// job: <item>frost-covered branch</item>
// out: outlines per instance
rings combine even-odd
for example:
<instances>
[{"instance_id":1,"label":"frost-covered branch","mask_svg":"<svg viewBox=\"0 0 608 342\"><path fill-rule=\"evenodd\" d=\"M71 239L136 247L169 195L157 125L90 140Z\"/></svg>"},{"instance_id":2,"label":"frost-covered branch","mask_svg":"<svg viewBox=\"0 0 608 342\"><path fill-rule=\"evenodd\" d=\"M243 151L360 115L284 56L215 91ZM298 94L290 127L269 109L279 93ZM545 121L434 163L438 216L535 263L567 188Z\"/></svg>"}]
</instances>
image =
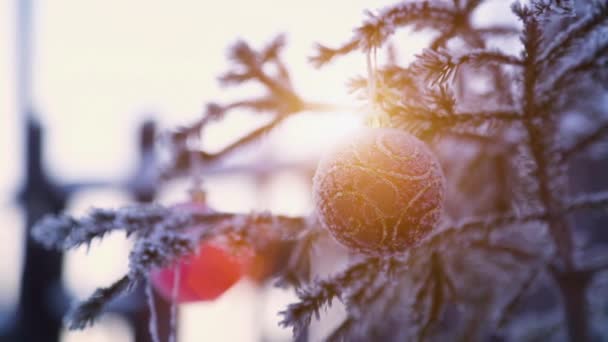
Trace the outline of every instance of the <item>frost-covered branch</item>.
<instances>
[{"instance_id":1,"label":"frost-covered branch","mask_svg":"<svg viewBox=\"0 0 608 342\"><path fill-rule=\"evenodd\" d=\"M593 6L591 11L582 18L576 21L553 37L549 40L549 44L543 50L538 59L544 63L555 63L556 59L561 57L571 48L574 41L579 39L583 39L597 27L603 23L608 23L608 4L606 3L597 2L595 5L588 5Z\"/></svg>"},{"instance_id":2,"label":"frost-covered branch","mask_svg":"<svg viewBox=\"0 0 608 342\"><path fill-rule=\"evenodd\" d=\"M521 39L524 47L523 64L523 91L522 106L524 113L524 119L523 123L528 136L531 155L535 167L533 176L538 184L537 195L544 208L549 214L549 226L552 238L556 246L562 262L569 268L573 267L572 257L573 243L568 225L562 218L558 206L560 202L554 191L555 186L552 175L552 161L549 157L549 152L553 147L553 138L544 131L545 125L553 125L552 118L545 118L539 119L539 105L536 92L540 76L539 66L537 62L540 46L543 31L538 20L529 7L514 6L514 10L520 17L524 24L524 31Z\"/></svg>"},{"instance_id":3,"label":"frost-covered branch","mask_svg":"<svg viewBox=\"0 0 608 342\"><path fill-rule=\"evenodd\" d=\"M204 239L213 234L209 230L200 230L197 237L185 232L177 232L170 230L155 230L155 231L146 238L137 240L129 256L129 276L134 279L142 279L152 268L160 268L168 265L180 258L194 253L198 245L199 238Z\"/></svg>"},{"instance_id":4,"label":"frost-covered branch","mask_svg":"<svg viewBox=\"0 0 608 342\"><path fill-rule=\"evenodd\" d=\"M115 210L107 209L93 209L86 215L79 219L63 214L55 216L47 215L35 225L32 234L37 241L49 248L64 250L75 248L85 244L90 244L94 238L103 238L106 234L116 230L123 230L129 235L134 234L145 237L157 231L179 232L185 228L195 225L215 225L222 224L233 228L226 228L242 230L245 225L268 224L284 239L295 238L307 224L307 218L301 217L291 217L282 215L223 213L219 212L203 213L194 212L190 213L157 204L141 204L124 207Z\"/></svg>"},{"instance_id":5,"label":"frost-covered branch","mask_svg":"<svg viewBox=\"0 0 608 342\"><path fill-rule=\"evenodd\" d=\"M605 68L606 60L608 53L608 39L598 39L592 46L587 48L576 57L571 60L567 63L554 74L550 78L546 83L546 88L552 90L552 96L550 96L546 102L550 102L561 93L559 91L575 83L572 82L574 78L587 72L597 69Z\"/></svg>"},{"instance_id":6,"label":"frost-covered branch","mask_svg":"<svg viewBox=\"0 0 608 342\"><path fill-rule=\"evenodd\" d=\"M608 136L608 122L606 122L595 129L595 130L579 140L575 143L564 150L562 154L561 158L565 161L576 155L592 145L598 142L602 139Z\"/></svg>"},{"instance_id":7,"label":"frost-covered branch","mask_svg":"<svg viewBox=\"0 0 608 342\"><path fill-rule=\"evenodd\" d=\"M128 235L136 235L136 240L129 257L129 273L109 287L96 290L90 298L77 306L68 317L70 329L81 329L89 325L102 310L105 305L119 294L128 290L136 283L144 280L151 269L166 266L178 259L195 252L199 241L208 239L217 235L234 234L241 236L257 250L261 252L273 242L268 239L277 239L283 241L302 240L302 233L308 232L309 218L264 214L200 213L196 212L190 213L153 204L149 205L143 204L114 210L93 209L86 217L78 219L65 215L46 217L36 225L33 234L35 238L49 248L62 249L70 249L85 244L90 244L94 238L103 238L107 233L120 229L126 231Z\"/></svg>"},{"instance_id":8,"label":"frost-covered branch","mask_svg":"<svg viewBox=\"0 0 608 342\"><path fill-rule=\"evenodd\" d=\"M513 3L511 7L513 12L521 19L525 19L530 18L534 20L542 20L547 19L547 17L553 14L562 15L571 15L574 10L572 0L531 0L529 5L519 2Z\"/></svg>"},{"instance_id":9,"label":"frost-covered branch","mask_svg":"<svg viewBox=\"0 0 608 342\"><path fill-rule=\"evenodd\" d=\"M299 303L290 304L285 311L281 312L284 317L280 324L286 327L293 327L294 337L299 336L306 328L310 324L313 314L318 318L321 309L326 305L330 305L333 299L340 297L341 294L352 286L358 283L361 279L365 279L370 273L375 271L380 266L380 261L375 258L369 258L348 267L345 271L324 280L317 280L311 287L298 290Z\"/></svg>"},{"instance_id":10,"label":"frost-covered branch","mask_svg":"<svg viewBox=\"0 0 608 342\"><path fill-rule=\"evenodd\" d=\"M78 247L85 244L90 244L94 238L103 238L106 234L116 230L123 230L129 235L134 233L145 234L151 230L154 226L165 220L167 215L170 215L170 210L159 205L141 205L125 207L117 210L105 209L93 209L83 218L77 219L65 214L57 215L47 215L33 227L32 235L35 240L49 248L64 250Z\"/></svg>"},{"instance_id":11,"label":"frost-covered branch","mask_svg":"<svg viewBox=\"0 0 608 342\"><path fill-rule=\"evenodd\" d=\"M565 212L571 212L579 210L588 209L604 209L608 207L608 191L599 192L586 194L582 194L572 198L566 200L564 208Z\"/></svg>"},{"instance_id":12,"label":"frost-covered branch","mask_svg":"<svg viewBox=\"0 0 608 342\"><path fill-rule=\"evenodd\" d=\"M477 33L484 37L489 36L506 36L515 35L519 34L520 30L516 27L504 25L496 25L490 27L484 28L480 28L476 29Z\"/></svg>"},{"instance_id":13,"label":"frost-covered branch","mask_svg":"<svg viewBox=\"0 0 608 342\"><path fill-rule=\"evenodd\" d=\"M350 294L348 298L352 301L357 296L368 304L381 295L372 288L365 288L371 274L373 279L380 277L379 272L385 272L387 277L398 277L402 273L410 270L409 264L404 260L399 260L392 271L387 271L385 266L390 260L382 260L374 258L370 258L361 262L355 263L342 272L325 280L318 281L310 288L301 290L298 294L300 301L288 306L287 310L283 312L284 318L281 325L293 327L295 336L297 336L309 325L313 314L318 318L321 309L335 298L345 299L342 294ZM476 219L471 219L443 229L412 250L406 260L424 260L424 256L439 244L471 231L487 231L515 223L523 223L545 219L546 215L539 213L520 216L512 214ZM440 287L454 288L447 275L440 270L439 259L433 259L435 263L432 280L440 282ZM434 317L438 314L440 298L436 296L435 303L430 310L430 317ZM347 322L334 334L338 335L345 334L351 328ZM365 305L360 304L351 308L365 308ZM435 296L444 295L444 293L433 292ZM435 291L444 291L436 287ZM441 277L440 281L436 277Z\"/></svg>"},{"instance_id":14,"label":"frost-covered branch","mask_svg":"<svg viewBox=\"0 0 608 342\"><path fill-rule=\"evenodd\" d=\"M346 292L345 297L342 301L347 305L347 318L325 339L329 341L360 340L368 340L372 338L379 338L376 333L385 334L389 327L395 322L391 318L393 310L400 308L403 303L402 297L404 292L402 277L405 270L399 267L399 261L389 259L384 261L377 273L372 272L368 275L371 279L362 280L357 287ZM384 317L384 320L378 320L377 317Z\"/></svg>"},{"instance_id":15,"label":"frost-covered branch","mask_svg":"<svg viewBox=\"0 0 608 342\"><path fill-rule=\"evenodd\" d=\"M81 330L93 324L95 320L101 313L106 304L113 299L128 290L134 286L134 282L132 279L125 275L109 287L97 289L88 299L71 309L65 319L67 326L70 330Z\"/></svg>"}]
</instances>

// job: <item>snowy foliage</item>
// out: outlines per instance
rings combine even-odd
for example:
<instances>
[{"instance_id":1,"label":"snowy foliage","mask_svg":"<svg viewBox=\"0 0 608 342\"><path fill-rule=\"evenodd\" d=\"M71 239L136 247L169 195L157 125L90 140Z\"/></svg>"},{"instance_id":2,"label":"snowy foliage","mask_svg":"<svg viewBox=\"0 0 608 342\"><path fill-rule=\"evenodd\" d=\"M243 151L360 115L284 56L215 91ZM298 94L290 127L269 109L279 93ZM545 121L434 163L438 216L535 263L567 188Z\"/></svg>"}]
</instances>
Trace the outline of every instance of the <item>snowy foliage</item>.
<instances>
[{"instance_id":1,"label":"snowy foliage","mask_svg":"<svg viewBox=\"0 0 608 342\"><path fill-rule=\"evenodd\" d=\"M95 318L109 300L141 281L152 267L162 266L192 251L198 240L226 232L240 233L262 251L269 235L256 233L256 227L271 227L273 240L291 241L288 260L279 272L281 286L295 286L300 300L284 310L282 324L293 328L296 339L305 340L312 318L323 318L323 310L336 299L345 304L347 316L326 339L331 341L354 340L411 341L428 340L604 340L608 335L607 297L608 237L605 232L608 185L585 177L595 167L606 172L608 129L608 6L604 0L545 0L517 1L510 8L521 25L476 26L472 17L485 0L405 1L369 14L348 41L334 49L320 44L310 62L319 67L350 53L374 54L377 50L399 45L391 38L400 27L435 32L427 48L409 65L400 65L397 57L375 67L369 78L354 78L349 86L356 92L375 87L368 99L388 119L385 125L407 131L427 143L440 160L447 182L446 210L440 227L403 255L368 257L353 253L351 264L330 277L309 282L310 253L318 239L326 238L315 218L292 218L273 215L215 214L184 216L157 205L132 207L116 210L95 210L81 220L63 215L42 220L33 235L49 248L67 249L87 244L113 230L123 230L136 240L130 259L130 272L111 287L100 289L73 311L69 319L71 328L83 328ZM170 135L174 158L163 174L165 179L187 174L198 163L212 163L274 129L285 118L305 110L324 111L332 106L310 103L297 93L279 54L285 43L281 36L259 51L240 41L232 47L230 57L235 67L219 79L227 86L253 81L264 85L266 96L223 105L211 103L199 121ZM220 120L227 111L239 108L270 112L274 119L215 154L189 149L185 141L201 132L209 121ZM520 37L518 56L489 44L495 38ZM566 122L593 122L575 132ZM194 237L182 229L195 224L202 227ZM274 65L275 74L267 73L269 63Z\"/></svg>"}]
</instances>

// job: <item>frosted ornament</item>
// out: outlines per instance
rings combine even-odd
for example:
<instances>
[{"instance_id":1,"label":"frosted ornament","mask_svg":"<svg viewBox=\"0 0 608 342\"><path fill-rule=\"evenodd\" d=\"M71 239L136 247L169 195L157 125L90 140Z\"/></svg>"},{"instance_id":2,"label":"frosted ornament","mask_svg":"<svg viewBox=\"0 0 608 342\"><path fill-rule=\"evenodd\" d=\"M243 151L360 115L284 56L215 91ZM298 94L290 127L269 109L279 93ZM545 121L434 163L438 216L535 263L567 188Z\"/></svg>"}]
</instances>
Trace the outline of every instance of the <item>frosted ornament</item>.
<instances>
[{"instance_id":1,"label":"frosted ornament","mask_svg":"<svg viewBox=\"0 0 608 342\"><path fill-rule=\"evenodd\" d=\"M313 198L317 214L321 222L337 241L352 250L370 255L382 255L402 253L412 246L417 244L436 227L441 216L445 194L445 180L440 166L434 155L424 143L415 137L400 130L389 128L370 128L365 130L348 144L340 146L321 159L313 180Z\"/></svg>"}]
</instances>

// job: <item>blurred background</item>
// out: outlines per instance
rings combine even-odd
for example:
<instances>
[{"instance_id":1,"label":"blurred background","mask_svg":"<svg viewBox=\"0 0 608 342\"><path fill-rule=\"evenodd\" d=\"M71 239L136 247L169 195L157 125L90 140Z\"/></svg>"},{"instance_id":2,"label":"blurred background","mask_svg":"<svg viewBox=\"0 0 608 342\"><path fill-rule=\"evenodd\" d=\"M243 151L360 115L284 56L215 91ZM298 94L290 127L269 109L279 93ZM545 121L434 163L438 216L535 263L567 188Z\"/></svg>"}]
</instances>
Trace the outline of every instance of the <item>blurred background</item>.
<instances>
[{"instance_id":1,"label":"blurred background","mask_svg":"<svg viewBox=\"0 0 608 342\"><path fill-rule=\"evenodd\" d=\"M51 314L51 330L71 301L88 297L96 287L108 285L126 272L130 242L117 233L90 247L50 257L26 242L28 224L45 212L65 211L76 216L93 206L115 208L138 200L131 181L142 172L141 144L150 146L150 137L199 119L207 101L225 102L257 94L257 84L227 90L219 87L215 77L230 66L225 50L237 39L243 39L257 48L270 41L277 33L286 32L288 44L283 56L298 92L308 100L348 106L358 104L345 86L349 78L366 72L365 56L350 56L326 69L316 70L307 63L315 41L335 45L350 37L352 29L360 23L365 9L377 9L394 1L333 1L228 0L215 2L196 1L90 0L0 0L0 126L0 341L14 341L18 329L42 329L44 312ZM210 205L218 210L234 212L265 210L292 215L306 215L311 212L310 183L316 160L325 147L361 126L362 117L338 112L300 114L290 119L259 143L240 151L204 177ZM289 341L290 331L279 329L277 312L294 298L291 293L273 289L257 289L243 281L215 302L180 306L179 341L258 341L262 335L267 341ZM59 342L146 341L139 329L146 324L137 313L146 307L136 300L128 301L103 317L95 326L82 332L59 331ZM210 152L220 148L259 125L265 117L237 111L207 129L202 142ZM186 200L189 183L186 178L160 187L154 199L164 205ZM424 34L412 36L401 32L400 61L404 64L428 42ZM490 6L487 13L478 15L480 21L496 19ZM38 315L35 322L27 320L32 311ZM33 293L36 300L24 299L24 293ZM60 276L60 284L48 281ZM26 254L32 259L26 269Z\"/></svg>"}]
</instances>

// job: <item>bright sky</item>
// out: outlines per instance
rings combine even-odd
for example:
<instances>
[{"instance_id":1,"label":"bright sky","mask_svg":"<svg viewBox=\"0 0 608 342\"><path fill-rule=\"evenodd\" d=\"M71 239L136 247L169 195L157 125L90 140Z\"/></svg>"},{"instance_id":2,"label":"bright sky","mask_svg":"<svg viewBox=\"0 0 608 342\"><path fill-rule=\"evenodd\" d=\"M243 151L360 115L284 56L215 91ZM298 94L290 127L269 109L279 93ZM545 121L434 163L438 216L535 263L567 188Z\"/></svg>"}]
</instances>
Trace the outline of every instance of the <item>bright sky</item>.
<instances>
[{"instance_id":1,"label":"bright sky","mask_svg":"<svg viewBox=\"0 0 608 342\"><path fill-rule=\"evenodd\" d=\"M46 129L46 158L48 170L60 181L98 178L121 180L135 167L135 131L142 119L153 116L166 128L196 120L207 101L225 101L255 94L255 86L226 91L217 86L216 77L228 67L225 49L240 37L258 47L283 31L287 33L288 43L284 56L298 90L309 99L339 104L357 105L344 86L348 78L365 73L365 58L361 54L347 57L319 71L306 63L315 42L337 45L350 37L352 29L360 23L365 8L378 9L394 1L326 1L232 0L208 2L197 0L162 1L138 0L35 0L35 26L33 102ZM14 260L20 260L22 225L19 211L9 203L19 183L22 171L21 122L15 111L15 17L17 0L0 0L0 50L11 52L0 56L0 170L0 277L4 279L0 288L0 305L14 304L18 284L19 270ZM183 328L180 334L183 341L255 341L254 331L261 329L253 319L257 303L248 284L241 284L218 302L182 310ZM269 207L291 215L309 211L307 182L282 173L262 194L245 179L217 178L209 187L212 203L220 209L245 211ZM268 154L293 159L316 155L333 139L357 128L358 122L348 112L319 119L312 116L292 120L259 147ZM125 272L128 243L120 236L112 236L110 240L92 248L88 256L84 250L70 254L66 262L66 284L79 296L87 296L96 286L105 285ZM117 317L108 317L99 327L85 333L65 334L64 342L93 341L130 342L128 329ZM125 194L104 190L80 194L72 203L69 211L78 213L93 205L114 207L129 201ZM242 114L237 115L210 131L206 141L212 146L221 146L252 125L252 121ZM291 298L276 292L265 311L277 310ZM406 37L408 44L404 57L418 53L425 41ZM263 329L273 329L276 324L271 314ZM179 198L180 194L167 194L165 200ZM276 332L278 338L286 338L286 332Z\"/></svg>"}]
</instances>

